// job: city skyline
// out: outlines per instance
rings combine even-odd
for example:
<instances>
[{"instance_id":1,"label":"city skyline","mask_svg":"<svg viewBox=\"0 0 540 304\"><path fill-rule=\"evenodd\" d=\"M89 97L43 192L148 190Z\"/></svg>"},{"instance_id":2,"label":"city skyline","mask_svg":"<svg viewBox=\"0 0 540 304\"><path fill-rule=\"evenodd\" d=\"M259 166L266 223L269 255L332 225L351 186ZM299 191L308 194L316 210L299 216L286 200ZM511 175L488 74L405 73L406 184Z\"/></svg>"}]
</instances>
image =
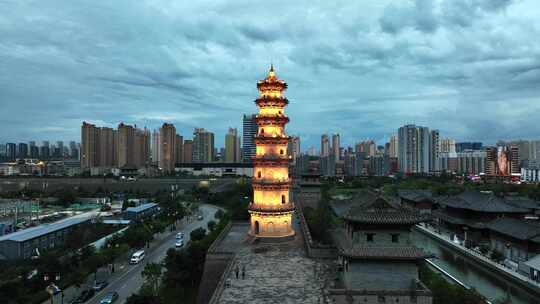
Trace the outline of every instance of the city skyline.
<instances>
[{"instance_id":1,"label":"city skyline","mask_svg":"<svg viewBox=\"0 0 540 304\"><path fill-rule=\"evenodd\" d=\"M69 1L60 6L20 1L5 4L12 13L2 18L0 58L9 74L0 74L0 88L3 93L0 142L21 141L50 138L67 141L79 138L79 125L82 120L112 128L120 122L156 130L164 122L174 123L180 135L191 134L195 127L204 127L217 134L226 134L228 127L241 128L242 115L256 112L252 97L257 91L252 84L271 62L290 79L289 96L296 101L288 113L296 117L288 132L301 136L303 147L317 146L322 133L340 133L343 144L369 138L381 145L400 126L410 123L428 126L459 141L481 141L490 145L501 139L535 139L540 130L534 119L540 112L537 63L538 43L529 37L537 36L538 10L533 1L478 1L466 4L467 10L461 10L454 0L437 2L415 1L391 4L387 1L354 4L342 3L340 9L322 4L305 12L301 4L291 6L291 13L276 16L263 6L245 4L246 9L234 13L225 3L201 4L132 3L128 6L116 3L88 5L78 12ZM216 136L216 146L223 146L223 136ZM262 24L249 15L261 16Z\"/></svg>"}]
</instances>

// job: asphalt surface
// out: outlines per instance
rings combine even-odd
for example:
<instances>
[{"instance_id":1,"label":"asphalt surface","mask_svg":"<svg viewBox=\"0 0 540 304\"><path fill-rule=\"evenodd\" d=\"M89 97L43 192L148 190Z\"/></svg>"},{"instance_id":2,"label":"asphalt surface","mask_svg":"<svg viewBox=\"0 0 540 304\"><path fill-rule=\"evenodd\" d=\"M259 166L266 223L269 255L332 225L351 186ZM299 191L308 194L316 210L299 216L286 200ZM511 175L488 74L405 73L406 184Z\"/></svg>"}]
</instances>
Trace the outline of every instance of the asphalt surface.
<instances>
[{"instance_id":1,"label":"asphalt surface","mask_svg":"<svg viewBox=\"0 0 540 304\"><path fill-rule=\"evenodd\" d=\"M210 220L214 220L214 215L218 208L210 205L201 205L200 210L203 215L203 220L194 220L190 222L181 229L172 232L164 238L156 245L146 250L146 256L144 260L138 264L134 265L127 265L127 271L115 279L109 281L109 285L104 289L99 292L90 300L85 303L94 304L98 304L106 293L114 291L118 292L120 298L114 303L123 303L132 293L136 293L140 288L144 281L141 274L147 262L157 263L162 262L166 255L167 250L174 247L176 240L175 236L179 232L184 232L184 248L190 239L190 232L200 227L207 229L207 224Z\"/></svg>"}]
</instances>

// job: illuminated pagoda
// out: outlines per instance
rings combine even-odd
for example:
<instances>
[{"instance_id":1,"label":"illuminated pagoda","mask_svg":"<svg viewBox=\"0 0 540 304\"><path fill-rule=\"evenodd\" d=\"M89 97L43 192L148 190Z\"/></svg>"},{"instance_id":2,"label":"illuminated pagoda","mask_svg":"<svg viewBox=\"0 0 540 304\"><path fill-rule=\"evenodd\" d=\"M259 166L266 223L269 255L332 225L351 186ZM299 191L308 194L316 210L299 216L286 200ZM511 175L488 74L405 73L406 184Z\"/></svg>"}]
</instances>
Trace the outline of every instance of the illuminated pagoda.
<instances>
[{"instance_id":1,"label":"illuminated pagoda","mask_svg":"<svg viewBox=\"0 0 540 304\"><path fill-rule=\"evenodd\" d=\"M288 102L283 93L288 85L277 77L272 65L267 77L256 84L261 95L255 102L259 109L256 119L258 130L254 138L254 142L256 146L256 154L253 159L254 171L254 177L252 182L254 193L253 201L249 204L250 226L249 234L258 238L273 240L284 239L294 236L295 232L291 224L294 205L289 199L289 158L287 152L287 145L289 138L285 133L285 125L289 120L285 114L284 109Z\"/></svg>"}]
</instances>

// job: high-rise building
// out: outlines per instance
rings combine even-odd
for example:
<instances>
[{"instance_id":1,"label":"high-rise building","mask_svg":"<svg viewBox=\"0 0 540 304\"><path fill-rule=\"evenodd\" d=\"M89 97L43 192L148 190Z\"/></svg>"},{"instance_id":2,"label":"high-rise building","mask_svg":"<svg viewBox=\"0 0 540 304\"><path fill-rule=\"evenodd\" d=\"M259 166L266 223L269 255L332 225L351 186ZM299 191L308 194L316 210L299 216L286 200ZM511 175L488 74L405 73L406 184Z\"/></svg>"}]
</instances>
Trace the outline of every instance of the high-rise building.
<instances>
[{"instance_id":1,"label":"high-rise building","mask_svg":"<svg viewBox=\"0 0 540 304\"><path fill-rule=\"evenodd\" d=\"M97 167L102 167L111 168L115 166L116 153L115 144L116 130L108 127L97 128L98 139L97 143L98 147L98 152L97 163L94 165Z\"/></svg>"},{"instance_id":2,"label":"high-rise building","mask_svg":"<svg viewBox=\"0 0 540 304\"><path fill-rule=\"evenodd\" d=\"M532 160L540 161L540 140L532 140L529 147L530 151L529 153L530 157L531 161Z\"/></svg>"},{"instance_id":3,"label":"high-rise building","mask_svg":"<svg viewBox=\"0 0 540 304\"><path fill-rule=\"evenodd\" d=\"M272 239L290 237L295 234L292 224L292 215L294 211L294 204L290 201L289 190L289 159L286 152L288 140L285 130L285 125L289 120L283 110L289 101L282 95L287 86L285 82L278 79L272 66L267 77L256 84L260 94L256 102L260 112L257 117L258 131L255 141L256 147L256 156L253 160L255 177L252 182L253 188L253 200L248 209L250 216L250 226L249 234L258 238L268 238Z\"/></svg>"},{"instance_id":4,"label":"high-rise building","mask_svg":"<svg viewBox=\"0 0 540 304\"><path fill-rule=\"evenodd\" d=\"M300 155L300 137L298 136L291 136L289 140L287 150L288 154L291 158L293 164L296 164L296 160Z\"/></svg>"},{"instance_id":5,"label":"high-rise building","mask_svg":"<svg viewBox=\"0 0 540 304\"><path fill-rule=\"evenodd\" d=\"M443 153L456 153L456 143L454 139L448 138L442 138L440 142L440 152Z\"/></svg>"},{"instance_id":6,"label":"high-rise building","mask_svg":"<svg viewBox=\"0 0 540 304\"><path fill-rule=\"evenodd\" d=\"M430 132L429 153L429 167L427 172L431 172L440 171L437 167L437 159L439 155L440 151L440 146L439 131L437 130L433 130Z\"/></svg>"},{"instance_id":7,"label":"high-rise building","mask_svg":"<svg viewBox=\"0 0 540 304\"><path fill-rule=\"evenodd\" d=\"M81 129L81 158L80 160L82 169L92 168L98 166L99 142L99 130L94 124L90 124L83 121Z\"/></svg>"},{"instance_id":8,"label":"high-rise building","mask_svg":"<svg viewBox=\"0 0 540 304\"><path fill-rule=\"evenodd\" d=\"M152 162L155 165L159 166L159 165L161 158L161 146L160 133L160 129L158 129L153 131L152 136L151 154Z\"/></svg>"},{"instance_id":9,"label":"high-rise building","mask_svg":"<svg viewBox=\"0 0 540 304\"><path fill-rule=\"evenodd\" d=\"M256 152L256 148L254 142L254 137L257 132L256 114L248 115L244 114L243 119L243 123L242 146L242 153L243 153L242 157L244 162L251 162L252 158L254 157Z\"/></svg>"},{"instance_id":10,"label":"high-rise building","mask_svg":"<svg viewBox=\"0 0 540 304\"><path fill-rule=\"evenodd\" d=\"M78 160L79 158L79 149L77 143L74 141L70 141L69 150L70 158L73 160ZM33 155L32 158L34 158Z\"/></svg>"},{"instance_id":11,"label":"high-rise building","mask_svg":"<svg viewBox=\"0 0 540 304\"><path fill-rule=\"evenodd\" d=\"M340 139L340 135L338 134L333 134L332 139L332 152L334 156L336 161L339 161L340 159L341 153Z\"/></svg>"},{"instance_id":12,"label":"high-rise building","mask_svg":"<svg viewBox=\"0 0 540 304\"><path fill-rule=\"evenodd\" d=\"M175 159L175 163L183 163L184 161L183 156L184 158L184 149L183 138L181 135L177 134L176 136L176 140L175 145L176 143L175 149L176 153L175 151L176 156Z\"/></svg>"},{"instance_id":13,"label":"high-rise building","mask_svg":"<svg viewBox=\"0 0 540 304\"><path fill-rule=\"evenodd\" d=\"M240 152L240 138L236 128L229 128L228 132L225 136L225 151L224 155L220 155L223 162L231 163L240 162L241 157Z\"/></svg>"},{"instance_id":14,"label":"high-rise building","mask_svg":"<svg viewBox=\"0 0 540 304\"><path fill-rule=\"evenodd\" d=\"M193 161L193 140L186 140L184 141L183 152L183 162L186 163L192 163Z\"/></svg>"},{"instance_id":15,"label":"high-rise building","mask_svg":"<svg viewBox=\"0 0 540 304\"><path fill-rule=\"evenodd\" d=\"M151 137L150 130L146 129L138 129L135 125L135 143L134 147L135 151L134 162L134 167L139 168L149 166L151 163Z\"/></svg>"},{"instance_id":16,"label":"high-rise building","mask_svg":"<svg viewBox=\"0 0 540 304\"><path fill-rule=\"evenodd\" d=\"M176 160L176 129L173 124L168 123L164 123L160 129L160 142L161 158L158 165L164 172L169 173L174 171Z\"/></svg>"},{"instance_id":17,"label":"high-rise building","mask_svg":"<svg viewBox=\"0 0 540 304\"><path fill-rule=\"evenodd\" d=\"M50 150L50 148L49 141L42 141L42 144L40 148L40 158L44 160L45 160L49 159L51 155Z\"/></svg>"},{"instance_id":18,"label":"high-rise building","mask_svg":"<svg viewBox=\"0 0 540 304\"><path fill-rule=\"evenodd\" d=\"M193 135L193 154L192 161L195 163L208 163L213 162L214 158L214 133L207 131L203 128L195 128Z\"/></svg>"},{"instance_id":19,"label":"high-rise building","mask_svg":"<svg viewBox=\"0 0 540 304\"><path fill-rule=\"evenodd\" d=\"M14 143L7 143L6 146L6 158L9 160L15 160L17 157L16 144Z\"/></svg>"},{"instance_id":20,"label":"high-rise building","mask_svg":"<svg viewBox=\"0 0 540 304\"><path fill-rule=\"evenodd\" d=\"M398 129L398 159L400 171L407 174L412 173L430 173L430 158L437 153L437 148L431 146L435 144L438 140L438 132L432 134L428 128L414 125L406 125Z\"/></svg>"},{"instance_id":21,"label":"high-rise building","mask_svg":"<svg viewBox=\"0 0 540 304\"><path fill-rule=\"evenodd\" d=\"M28 157L28 144L24 143L19 143L18 146L18 150L17 152L18 158L23 159Z\"/></svg>"},{"instance_id":22,"label":"high-rise building","mask_svg":"<svg viewBox=\"0 0 540 304\"><path fill-rule=\"evenodd\" d=\"M391 135L389 142L389 150L388 154L390 157L391 158L397 158L398 156L398 139L397 135L393 134L394 135Z\"/></svg>"},{"instance_id":23,"label":"high-rise building","mask_svg":"<svg viewBox=\"0 0 540 304\"><path fill-rule=\"evenodd\" d=\"M481 142L459 142L461 143L456 143L456 152L462 152L468 150L482 150L482 146L483 146Z\"/></svg>"},{"instance_id":24,"label":"high-rise building","mask_svg":"<svg viewBox=\"0 0 540 304\"><path fill-rule=\"evenodd\" d=\"M129 167L135 167L135 127L121 123L118 126L118 165L120 168L128 166Z\"/></svg>"},{"instance_id":25,"label":"high-rise building","mask_svg":"<svg viewBox=\"0 0 540 304\"><path fill-rule=\"evenodd\" d=\"M34 159L38 159L39 157L39 147L37 146L35 141L30 141L29 144L29 154L30 158Z\"/></svg>"},{"instance_id":26,"label":"high-rise building","mask_svg":"<svg viewBox=\"0 0 540 304\"><path fill-rule=\"evenodd\" d=\"M323 134L321 137L321 141L320 154L321 157L325 157L329 155L330 153L330 145L329 138L327 134Z\"/></svg>"},{"instance_id":27,"label":"high-rise building","mask_svg":"<svg viewBox=\"0 0 540 304\"><path fill-rule=\"evenodd\" d=\"M367 156L375 156L377 153L377 147L376 143L372 140L366 140L368 141L363 141L355 145L355 152L361 152L366 153Z\"/></svg>"}]
</instances>

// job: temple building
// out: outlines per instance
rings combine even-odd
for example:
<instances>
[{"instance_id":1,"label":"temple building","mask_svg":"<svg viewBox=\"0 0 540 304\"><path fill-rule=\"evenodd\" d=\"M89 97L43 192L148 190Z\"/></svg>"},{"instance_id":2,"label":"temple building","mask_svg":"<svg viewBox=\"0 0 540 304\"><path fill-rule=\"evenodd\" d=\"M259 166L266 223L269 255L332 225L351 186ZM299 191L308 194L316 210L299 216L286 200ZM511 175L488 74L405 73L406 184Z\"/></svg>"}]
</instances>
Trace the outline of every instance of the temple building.
<instances>
[{"instance_id":1,"label":"temple building","mask_svg":"<svg viewBox=\"0 0 540 304\"><path fill-rule=\"evenodd\" d=\"M252 182L254 194L253 201L249 204L250 222L249 234L257 238L274 240L291 237L295 234L291 224L294 205L289 198L289 188L290 184L289 167L290 159L287 152L287 146L289 139L285 132L285 125L289 120L285 113L284 109L288 102L283 93L288 85L277 77L272 65L267 77L256 84L261 96L254 101L259 109L256 121L258 128L257 133L253 139L256 146L256 153L253 159L254 175Z\"/></svg>"},{"instance_id":2,"label":"temple building","mask_svg":"<svg viewBox=\"0 0 540 304\"><path fill-rule=\"evenodd\" d=\"M337 284L329 292L335 303L415 303L428 304L432 303L432 295L430 291L419 279L418 265L431 256L414 245L411 234L412 225L428 220L427 215L422 215L415 211L402 207L398 204L375 193L364 191L352 199L332 202L331 205L335 213L342 218L344 226L336 230L334 236L338 249L338 258L340 266Z\"/></svg>"}]
</instances>

